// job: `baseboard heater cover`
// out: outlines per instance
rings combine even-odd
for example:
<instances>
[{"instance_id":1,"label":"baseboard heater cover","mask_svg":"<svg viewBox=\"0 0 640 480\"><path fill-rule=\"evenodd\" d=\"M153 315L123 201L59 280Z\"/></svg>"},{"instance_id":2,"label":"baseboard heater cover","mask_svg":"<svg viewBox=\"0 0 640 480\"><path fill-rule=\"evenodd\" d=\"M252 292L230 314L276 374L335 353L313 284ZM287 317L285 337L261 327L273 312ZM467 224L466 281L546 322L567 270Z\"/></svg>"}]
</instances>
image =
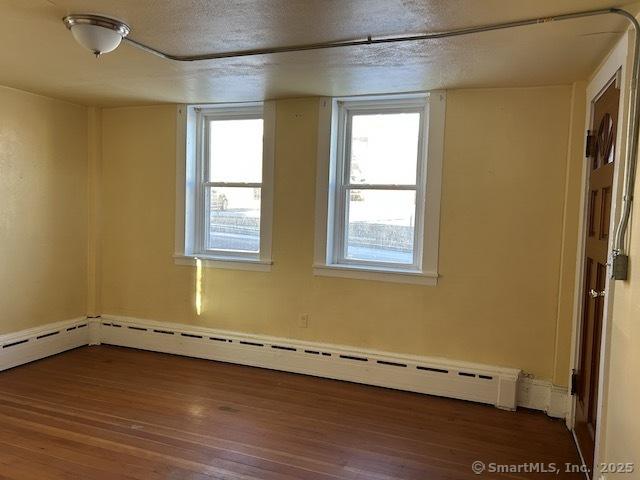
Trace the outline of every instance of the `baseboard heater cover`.
<instances>
[{"instance_id":1,"label":"baseboard heater cover","mask_svg":"<svg viewBox=\"0 0 640 480\"><path fill-rule=\"evenodd\" d=\"M343 346L297 341L281 338L260 336L124 317L107 316L102 318L77 318L0 336L0 371L82 346L102 343L215 360L354 382L492 404L500 408L512 410L517 406L545 411L550 417L570 419L570 397L566 387L557 386L548 381L523 376L519 370L426 357L411 356L405 357L390 353L355 349Z\"/></svg>"},{"instance_id":2,"label":"baseboard heater cover","mask_svg":"<svg viewBox=\"0 0 640 480\"><path fill-rule=\"evenodd\" d=\"M0 371L24 364L75 348L90 344L90 322L87 318L83 317L49 324L5 335L0 336Z\"/></svg>"},{"instance_id":3,"label":"baseboard heater cover","mask_svg":"<svg viewBox=\"0 0 640 480\"><path fill-rule=\"evenodd\" d=\"M343 346L301 341L283 338L244 334L185 325L109 315L89 321L95 322L96 334L100 343L213 360L334 379L490 404L502 409L515 410L517 398L517 387L520 370L422 356L400 356L392 353L355 349Z\"/></svg>"}]
</instances>

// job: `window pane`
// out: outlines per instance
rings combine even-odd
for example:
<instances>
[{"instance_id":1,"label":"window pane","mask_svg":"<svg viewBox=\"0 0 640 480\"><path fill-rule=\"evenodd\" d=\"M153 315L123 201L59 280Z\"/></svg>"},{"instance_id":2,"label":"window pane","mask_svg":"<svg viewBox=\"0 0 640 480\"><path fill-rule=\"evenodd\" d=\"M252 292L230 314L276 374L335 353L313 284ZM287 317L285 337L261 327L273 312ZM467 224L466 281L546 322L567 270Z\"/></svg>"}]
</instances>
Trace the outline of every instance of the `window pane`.
<instances>
[{"instance_id":1,"label":"window pane","mask_svg":"<svg viewBox=\"0 0 640 480\"><path fill-rule=\"evenodd\" d=\"M416 176L420 117L420 113L392 114L357 114L352 117L351 138L351 149L350 178L351 183L360 184L364 183L373 184L416 184Z\"/></svg>"},{"instance_id":2,"label":"window pane","mask_svg":"<svg viewBox=\"0 0 640 480\"><path fill-rule=\"evenodd\" d=\"M347 191L347 199L348 205L346 258L360 260L370 260L382 262L412 264L413 260L416 191L370 190L360 190L354 189Z\"/></svg>"},{"instance_id":3,"label":"window pane","mask_svg":"<svg viewBox=\"0 0 640 480\"><path fill-rule=\"evenodd\" d=\"M243 182L260 183L262 179L263 124L263 119L241 119L237 120L215 120L209 122L210 134L210 159L209 180L213 182Z\"/></svg>"},{"instance_id":4,"label":"window pane","mask_svg":"<svg viewBox=\"0 0 640 480\"><path fill-rule=\"evenodd\" d=\"M226 250L248 252L258 252L260 243L260 204L261 188L233 187L218 188L210 186L208 193L208 199L210 207L210 216L209 221L210 229L206 244L208 250Z\"/></svg>"}]
</instances>

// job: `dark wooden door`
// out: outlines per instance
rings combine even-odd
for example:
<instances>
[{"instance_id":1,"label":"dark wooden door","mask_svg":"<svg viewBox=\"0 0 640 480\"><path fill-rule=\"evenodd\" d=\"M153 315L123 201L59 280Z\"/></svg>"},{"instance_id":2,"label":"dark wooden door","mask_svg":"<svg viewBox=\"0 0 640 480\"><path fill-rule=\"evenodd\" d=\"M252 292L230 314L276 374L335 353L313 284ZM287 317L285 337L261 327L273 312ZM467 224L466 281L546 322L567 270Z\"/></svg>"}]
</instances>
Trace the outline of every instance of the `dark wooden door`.
<instances>
[{"instance_id":1,"label":"dark wooden door","mask_svg":"<svg viewBox=\"0 0 640 480\"><path fill-rule=\"evenodd\" d=\"M575 434L581 451L590 469L593 467L597 412L600 356L602 333L602 325L609 254L609 243L611 216L612 187L614 170L615 144L620 92L616 81L612 81L609 85L593 104L593 116L587 155L590 168L588 183L588 198L587 223L585 244L583 302L581 333L578 369L576 373L576 396Z\"/></svg>"}]
</instances>

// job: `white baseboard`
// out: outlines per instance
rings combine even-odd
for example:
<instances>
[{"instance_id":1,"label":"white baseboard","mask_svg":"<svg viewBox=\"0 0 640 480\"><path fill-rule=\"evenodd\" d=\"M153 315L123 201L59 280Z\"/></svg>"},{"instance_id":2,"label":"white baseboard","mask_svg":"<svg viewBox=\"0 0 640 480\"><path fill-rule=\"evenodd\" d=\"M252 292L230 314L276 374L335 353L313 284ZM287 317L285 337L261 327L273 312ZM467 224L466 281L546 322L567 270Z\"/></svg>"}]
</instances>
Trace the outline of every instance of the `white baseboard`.
<instances>
[{"instance_id":1,"label":"white baseboard","mask_svg":"<svg viewBox=\"0 0 640 480\"><path fill-rule=\"evenodd\" d=\"M83 317L70 320L53 323L13 333L0 336L0 371L53 355L74 348L89 344L89 321Z\"/></svg>"},{"instance_id":2,"label":"white baseboard","mask_svg":"<svg viewBox=\"0 0 640 480\"><path fill-rule=\"evenodd\" d=\"M517 404L521 407L545 411L550 417L566 419L569 412L569 395L568 388L554 385L550 382L526 377L521 377L518 386L518 393Z\"/></svg>"},{"instance_id":3,"label":"white baseboard","mask_svg":"<svg viewBox=\"0 0 640 480\"><path fill-rule=\"evenodd\" d=\"M107 315L100 319L100 339L102 343L175 354L335 379L491 404L504 409L515 410L517 385L519 370L430 357L408 356L343 346L224 331L186 325Z\"/></svg>"},{"instance_id":4,"label":"white baseboard","mask_svg":"<svg viewBox=\"0 0 640 480\"><path fill-rule=\"evenodd\" d=\"M0 371L84 345L93 345L102 343L226 362L323 377L490 404L508 410L514 410L517 406L544 411L551 417L568 418L570 397L566 388L555 386L551 382L520 376L520 370L432 357L403 355L344 346L233 332L179 324L108 315L101 318L79 318L0 336Z\"/></svg>"}]
</instances>

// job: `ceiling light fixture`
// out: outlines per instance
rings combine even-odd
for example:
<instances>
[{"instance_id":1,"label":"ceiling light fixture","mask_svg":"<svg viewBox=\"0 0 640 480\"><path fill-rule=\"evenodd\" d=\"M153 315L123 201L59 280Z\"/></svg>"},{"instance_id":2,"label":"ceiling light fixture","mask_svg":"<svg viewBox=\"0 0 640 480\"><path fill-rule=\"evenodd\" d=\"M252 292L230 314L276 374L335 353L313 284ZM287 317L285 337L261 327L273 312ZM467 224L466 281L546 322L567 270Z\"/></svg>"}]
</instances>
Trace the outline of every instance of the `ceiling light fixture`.
<instances>
[{"instance_id":1,"label":"ceiling light fixture","mask_svg":"<svg viewBox=\"0 0 640 480\"><path fill-rule=\"evenodd\" d=\"M92 52L97 57L104 53L110 52L116 49L124 38L130 33L130 27L123 22L110 18L102 16L86 14L70 15L63 18L63 22L71 32L73 36L78 43Z\"/></svg>"}]
</instances>

